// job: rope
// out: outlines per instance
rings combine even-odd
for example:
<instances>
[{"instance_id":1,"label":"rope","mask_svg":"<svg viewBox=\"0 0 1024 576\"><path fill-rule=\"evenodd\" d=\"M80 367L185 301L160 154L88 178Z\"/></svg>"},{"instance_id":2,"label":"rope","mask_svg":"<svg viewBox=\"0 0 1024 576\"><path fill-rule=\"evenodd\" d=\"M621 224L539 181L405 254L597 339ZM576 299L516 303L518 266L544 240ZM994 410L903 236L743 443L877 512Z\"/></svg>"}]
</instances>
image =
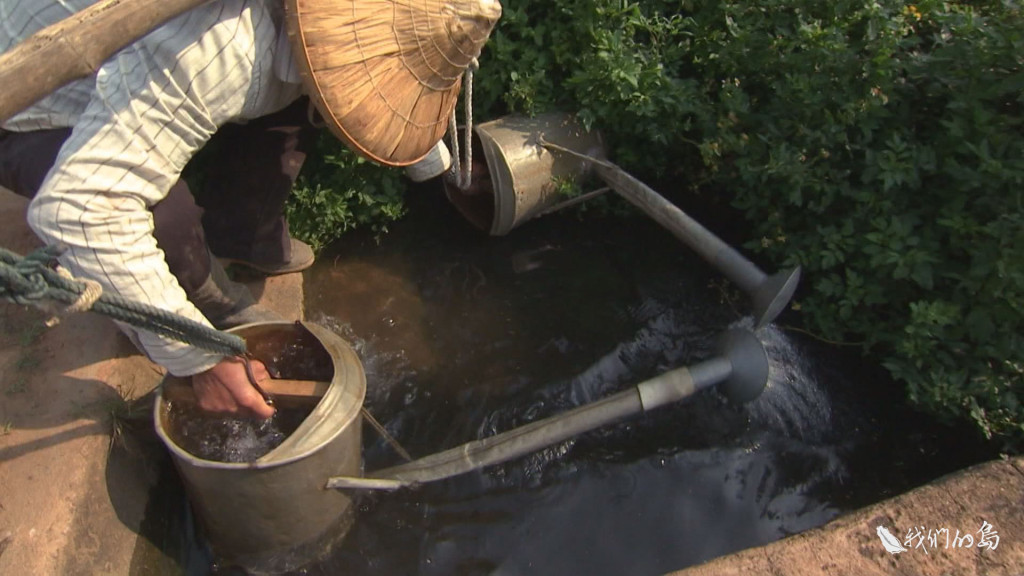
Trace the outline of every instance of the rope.
<instances>
[{"instance_id":1,"label":"rope","mask_svg":"<svg viewBox=\"0 0 1024 576\"><path fill-rule=\"evenodd\" d=\"M246 350L245 340L235 335L229 334L153 306L132 301L113 294L104 293L98 283L74 278L67 271L59 272L55 260L66 248L62 246L47 246L23 257L0 247L0 297L22 305L30 305L48 310L50 300L68 305L58 316L84 310L90 310L137 328L155 333L218 354L234 356L244 354ZM60 320L56 316L47 321L50 326Z\"/></svg>"},{"instance_id":2,"label":"rope","mask_svg":"<svg viewBox=\"0 0 1024 576\"><path fill-rule=\"evenodd\" d=\"M459 151L457 121L455 108L453 107L449 122L449 131L451 135L453 160L449 177L462 190L469 188L472 178L472 144L473 122L473 110L472 105L474 72L480 67L477 60L473 59L465 71L464 94L464 105L466 120L466 125L464 135L465 161L463 162ZM464 169L460 168L464 163Z\"/></svg>"},{"instance_id":3,"label":"rope","mask_svg":"<svg viewBox=\"0 0 1024 576\"><path fill-rule=\"evenodd\" d=\"M470 185L472 177L472 145L473 123L473 109L472 105L474 72L479 66L478 61L474 58L465 72L465 97L464 104L466 128L464 137L466 158L464 172L464 177L460 182L460 189L466 190Z\"/></svg>"},{"instance_id":4,"label":"rope","mask_svg":"<svg viewBox=\"0 0 1024 576\"><path fill-rule=\"evenodd\" d=\"M461 155L458 140L458 132L455 106L450 113L449 126L449 134L451 135L452 163L449 173L447 176L448 180L454 182L456 186L460 187L461 173Z\"/></svg>"},{"instance_id":5,"label":"rope","mask_svg":"<svg viewBox=\"0 0 1024 576\"><path fill-rule=\"evenodd\" d=\"M58 324L62 317L78 312L89 310L102 295L103 291L102 285L91 279L84 278L79 280L84 283L85 288L76 300L62 311L44 322L47 327L52 327ZM58 265L55 270L61 277L70 280L76 280L66 268Z\"/></svg>"}]
</instances>

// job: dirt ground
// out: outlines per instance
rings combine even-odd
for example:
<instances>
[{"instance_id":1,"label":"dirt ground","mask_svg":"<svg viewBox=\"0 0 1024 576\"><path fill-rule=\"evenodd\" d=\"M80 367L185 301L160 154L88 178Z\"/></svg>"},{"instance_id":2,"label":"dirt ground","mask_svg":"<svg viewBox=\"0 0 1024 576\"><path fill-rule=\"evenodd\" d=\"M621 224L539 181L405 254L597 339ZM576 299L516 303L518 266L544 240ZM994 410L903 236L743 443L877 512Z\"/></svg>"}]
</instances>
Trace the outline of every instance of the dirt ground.
<instances>
[{"instance_id":1,"label":"dirt ground","mask_svg":"<svg viewBox=\"0 0 1024 576\"><path fill-rule=\"evenodd\" d=\"M107 318L91 313L70 315L53 328L44 328L45 312L4 301L0 306L0 487L0 574L111 575L176 573L175 562L152 550L159 547L139 536L152 490L158 489L162 469L150 450L142 450L130 440L139 434L124 434L128 427L149 427L147 394L163 379L162 370L140 354ZM24 223L26 201L0 188L0 246L24 256L40 244ZM257 298L287 318L300 319L303 305L300 273L249 283Z\"/></svg>"}]
</instances>

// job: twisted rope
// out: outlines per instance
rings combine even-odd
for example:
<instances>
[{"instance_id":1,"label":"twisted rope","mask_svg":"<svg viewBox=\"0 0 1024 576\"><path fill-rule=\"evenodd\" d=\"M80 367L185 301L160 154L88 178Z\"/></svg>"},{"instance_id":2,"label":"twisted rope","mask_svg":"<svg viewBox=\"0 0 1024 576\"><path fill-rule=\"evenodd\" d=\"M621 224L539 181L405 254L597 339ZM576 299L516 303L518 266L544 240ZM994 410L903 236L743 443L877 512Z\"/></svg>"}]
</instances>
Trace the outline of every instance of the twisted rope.
<instances>
[{"instance_id":1,"label":"twisted rope","mask_svg":"<svg viewBox=\"0 0 1024 576\"><path fill-rule=\"evenodd\" d=\"M472 104L474 71L478 69L479 65L477 60L473 59L465 71L464 94L464 108L466 119L466 124L464 137L465 155L466 160L462 161L459 149L456 113L454 106L449 121L449 130L452 142L452 164L449 177L462 191L466 189L471 185L472 171L472 148L473 112ZM466 165L464 169L460 168L462 164Z\"/></svg>"},{"instance_id":2,"label":"twisted rope","mask_svg":"<svg viewBox=\"0 0 1024 576\"><path fill-rule=\"evenodd\" d=\"M87 309L140 329L152 332L218 354L235 356L246 353L246 342L241 338L215 329L159 308L129 300L113 294L104 293L97 282L75 279L65 270L59 273L56 259L66 248L59 246L48 246L35 251L23 257L0 247L0 297L22 305L30 305L51 311L50 301L63 302L66 306L60 316ZM56 324L57 316L48 320L48 325Z\"/></svg>"},{"instance_id":3,"label":"twisted rope","mask_svg":"<svg viewBox=\"0 0 1024 576\"><path fill-rule=\"evenodd\" d=\"M87 278L83 278L79 280L84 283L85 289L73 303L64 308L64 310L44 322L47 327L52 327L59 323L62 317L78 312L90 310L93 305L103 294L103 290L102 285L95 281ZM68 270L59 265L54 269L61 277L67 280L76 280Z\"/></svg>"}]
</instances>

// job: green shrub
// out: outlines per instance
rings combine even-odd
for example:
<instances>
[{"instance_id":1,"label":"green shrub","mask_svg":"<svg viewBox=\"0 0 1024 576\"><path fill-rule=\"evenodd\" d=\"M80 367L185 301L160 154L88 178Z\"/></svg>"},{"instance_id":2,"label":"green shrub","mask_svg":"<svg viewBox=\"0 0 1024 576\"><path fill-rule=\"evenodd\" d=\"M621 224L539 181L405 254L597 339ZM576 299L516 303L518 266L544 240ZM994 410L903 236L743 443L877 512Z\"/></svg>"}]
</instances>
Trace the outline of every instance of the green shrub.
<instances>
[{"instance_id":1,"label":"green shrub","mask_svg":"<svg viewBox=\"0 0 1024 576\"><path fill-rule=\"evenodd\" d=\"M406 181L398 170L379 166L363 159L348 149L326 129L322 129L317 135L313 151L309 152L285 208L290 231L293 236L308 243L318 252L348 231L361 227L368 227L378 234L386 232L388 223L400 218L405 213L404 196ZM216 194L215 190L206 190L205 175L210 163L216 161L216 147L226 145L215 140L199 152L185 168L183 175L200 206L208 194Z\"/></svg>"},{"instance_id":2,"label":"green shrub","mask_svg":"<svg viewBox=\"0 0 1024 576\"><path fill-rule=\"evenodd\" d=\"M286 214L291 234L310 244L317 252L349 230L367 226L377 233L387 232L387 224L398 219L405 213L404 196L406 182L398 169L386 168L365 160L346 148L335 137L325 130L320 134L315 152L309 154L287 204Z\"/></svg>"},{"instance_id":3,"label":"green shrub","mask_svg":"<svg viewBox=\"0 0 1024 576\"><path fill-rule=\"evenodd\" d=\"M679 1L519 0L510 3L484 54L477 78L477 117L486 119L512 111L570 110L605 134L612 159L643 179L687 180L691 190L722 196L743 212L756 234L749 246L779 266L800 263L807 271L798 303L805 327L831 340L855 341L905 383L909 398L938 416L971 418L988 435L1024 440L1024 221L1024 63L1024 17L1016 3L871 0L685 0Z\"/></svg>"},{"instance_id":4,"label":"green shrub","mask_svg":"<svg viewBox=\"0 0 1024 576\"><path fill-rule=\"evenodd\" d=\"M781 56L771 72L785 80L743 76L742 87L746 109L729 107L736 120L703 137L716 150L705 163L718 170L717 182L734 184L736 204L755 222L765 250L777 259L806 266L811 289L802 300L807 323L828 337L856 339L906 384L911 399L939 415L970 415L986 434L1024 434L1024 339L1024 270L1019 250L1024 248L1021 193L1024 176L1022 113L1024 20L1016 7L996 4L974 6L925 2L917 5L834 4L823 14L804 13L789 20L795 35L762 47ZM717 60L719 73L739 77L750 64L737 54ZM734 22L760 21L747 11L733 13Z\"/></svg>"}]
</instances>

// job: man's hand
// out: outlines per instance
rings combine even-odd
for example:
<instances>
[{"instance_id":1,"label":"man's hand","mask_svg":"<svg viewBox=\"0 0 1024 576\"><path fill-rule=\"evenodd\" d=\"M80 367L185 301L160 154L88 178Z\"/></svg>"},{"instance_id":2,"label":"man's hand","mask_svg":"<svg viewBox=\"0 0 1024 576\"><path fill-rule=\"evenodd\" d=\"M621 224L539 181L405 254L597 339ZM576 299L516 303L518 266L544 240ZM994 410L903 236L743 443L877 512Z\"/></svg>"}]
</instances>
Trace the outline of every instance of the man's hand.
<instances>
[{"instance_id":1,"label":"man's hand","mask_svg":"<svg viewBox=\"0 0 1024 576\"><path fill-rule=\"evenodd\" d=\"M192 384L200 409L207 412L218 413L235 416L246 416L253 415L260 418L268 418L274 414L274 408L266 404L260 394L250 383L243 360L236 357L227 357L207 371L192 376ZM269 379L269 374L262 362L251 360L252 370L258 382Z\"/></svg>"}]
</instances>

